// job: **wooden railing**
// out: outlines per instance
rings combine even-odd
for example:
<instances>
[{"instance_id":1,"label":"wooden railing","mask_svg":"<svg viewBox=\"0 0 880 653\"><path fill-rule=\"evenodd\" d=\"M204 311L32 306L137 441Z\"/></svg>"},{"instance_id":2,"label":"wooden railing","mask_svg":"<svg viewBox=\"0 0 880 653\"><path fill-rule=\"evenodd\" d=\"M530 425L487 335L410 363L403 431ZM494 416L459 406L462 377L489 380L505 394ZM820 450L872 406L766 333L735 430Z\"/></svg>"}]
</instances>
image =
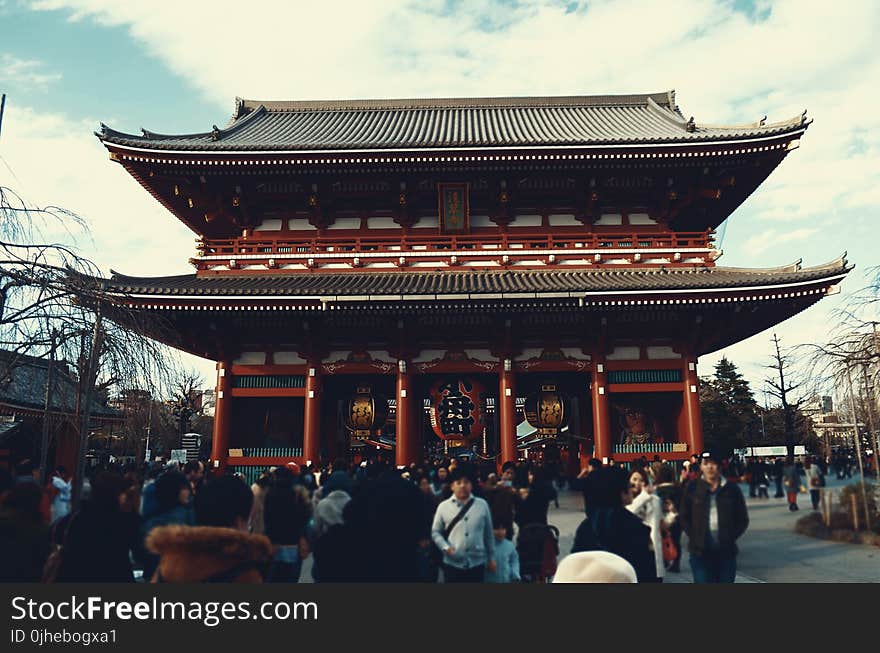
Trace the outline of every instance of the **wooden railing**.
<instances>
[{"instance_id":1,"label":"wooden railing","mask_svg":"<svg viewBox=\"0 0 880 653\"><path fill-rule=\"evenodd\" d=\"M517 236L504 233L494 237L482 235L416 236L410 234L392 238L387 235L337 236L328 235L310 238L293 238L242 237L231 239L214 239L200 242L197 246L200 256L301 258L316 254L338 254L345 255L358 253L379 252L389 255L402 255L409 252L465 253L474 251L489 252L494 250L527 251L531 250L576 249L657 249L710 248L713 241L712 232L627 233L610 233L552 234L537 236Z\"/></svg>"}]
</instances>

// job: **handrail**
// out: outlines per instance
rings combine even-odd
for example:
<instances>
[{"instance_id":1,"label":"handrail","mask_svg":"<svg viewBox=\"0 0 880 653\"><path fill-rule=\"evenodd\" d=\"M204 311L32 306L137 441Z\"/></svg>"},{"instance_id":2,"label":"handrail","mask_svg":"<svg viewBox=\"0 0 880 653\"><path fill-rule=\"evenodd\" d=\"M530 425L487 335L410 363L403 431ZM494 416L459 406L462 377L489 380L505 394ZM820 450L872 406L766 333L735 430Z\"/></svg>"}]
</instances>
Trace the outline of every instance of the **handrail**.
<instances>
[{"instance_id":1,"label":"handrail","mask_svg":"<svg viewBox=\"0 0 880 653\"><path fill-rule=\"evenodd\" d=\"M550 234L534 236L521 236L501 234L495 236L477 235L415 236L411 234L402 234L396 238L378 235L330 236L303 238L266 238L244 237L200 241L197 247L201 256L221 255L233 257L242 255L299 256L339 252L345 254L369 252L383 252L393 255L416 251L443 252L457 252L503 250L558 249L647 249L712 248L712 232L698 232L669 232L661 233L615 232L568 234Z\"/></svg>"}]
</instances>

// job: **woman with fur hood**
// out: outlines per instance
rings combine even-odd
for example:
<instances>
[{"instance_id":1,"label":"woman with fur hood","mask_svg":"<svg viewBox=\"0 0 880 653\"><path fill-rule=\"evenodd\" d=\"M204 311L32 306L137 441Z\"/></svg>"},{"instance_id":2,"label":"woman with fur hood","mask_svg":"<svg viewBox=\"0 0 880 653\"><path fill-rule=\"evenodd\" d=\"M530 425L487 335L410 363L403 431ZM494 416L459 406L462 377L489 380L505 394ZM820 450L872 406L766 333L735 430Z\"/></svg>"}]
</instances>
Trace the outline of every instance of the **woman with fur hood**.
<instances>
[{"instance_id":1,"label":"woman with fur hood","mask_svg":"<svg viewBox=\"0 0 880 653\"><path fill-rule=\"evenodd\" d=\"M151 582L215 582L262 583L266 569L273 557L273 547L267 537L248 533L248 522L254 497L249 487L239 477L227 476L210 480L195 497L195 517L197 526L174 525L157 527L147 536L146 547L161 558Z\"/></svg>"}]
</instances>

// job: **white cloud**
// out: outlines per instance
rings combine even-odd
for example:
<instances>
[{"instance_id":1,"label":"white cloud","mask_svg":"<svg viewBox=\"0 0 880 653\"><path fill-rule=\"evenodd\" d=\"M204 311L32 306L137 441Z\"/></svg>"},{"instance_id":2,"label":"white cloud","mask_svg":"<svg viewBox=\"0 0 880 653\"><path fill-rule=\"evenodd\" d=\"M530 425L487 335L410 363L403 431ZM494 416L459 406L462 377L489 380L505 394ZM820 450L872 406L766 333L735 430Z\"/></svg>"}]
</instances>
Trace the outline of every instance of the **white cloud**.
<instances>
[{"instance_id":1,"label":"white cloud","mask_svg":"<svg viewBox=\"0 0 880 653\"><path fill-rule=\"evenodd\" d=\"M8 53L0 53L0 83L11 84L20 84L32 87L44 88L53 82L59 81L62 77L61 73L55 72L44 72L42 63L38 61L22 59Z\"/></svg>"},{"instance_id":2,"label":"white cloud","mask_svg":"<svg viewBox=\"0 0 880 653\"><path fill-rule=\"evenodd\" d=\"M875 110L880 66L873 36L880 30L880 11L873 0L852 0L845 11L830 3L805 6L796 0L758 4L758 15L770 14L756 23L724 1L696 0L644 4L625 0L598 0L577 11L567 12L568 2L543 1L513 6L496 0L463 3L450 10L445 2L390 2L290 3L283 0L266 0L247 3L157 0L149 3L120 3L114 0L36 0L33 8L67 10L72 18L126 28L147 50L227 112L235 95L264 99L519 94L559 94L656 91L676 87L685 112L703 122L750 122L768 113L770 120L788 118L807 108L816 121L804 140L809 148L789 158L749 206L769 219L796 220L838 208L863 208L874 205L876 194L862 189L880 188L879 115ZM206 115L206 126L217 120Z\"/></svg>"},{"instance_id":3,"label":"white cloud","mask_svg":"<svg viewBox=\"0 0 880 653\"><path fill-rule=\"evenodd\" d=\"M782 244L805 240L818 233L820 229L813 227L807 227L798 229L784 230L780 230L773 228L768 229L761 233L749 237L746 243L746 249L751 253L756 256L771 248L775 247Z\"/></svg>"}]
</instances>

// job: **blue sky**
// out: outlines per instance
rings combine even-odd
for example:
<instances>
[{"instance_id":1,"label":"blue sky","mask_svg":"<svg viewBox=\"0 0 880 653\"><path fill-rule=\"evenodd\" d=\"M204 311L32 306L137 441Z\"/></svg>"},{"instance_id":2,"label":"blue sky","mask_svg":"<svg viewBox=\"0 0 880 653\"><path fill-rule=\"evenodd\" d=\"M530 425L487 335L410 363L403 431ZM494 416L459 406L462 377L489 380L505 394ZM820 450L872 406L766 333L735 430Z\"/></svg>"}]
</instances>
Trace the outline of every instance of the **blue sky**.
<instances>
[{"instance_id":1,"label":"blue sky","mask_svg":"<svg viewBox=\"0 0 880 653\"><path fill-rule=\"evenodd\" d=\"M880 64L874 37L880 30L880 12L874 2L851 0L845 13L829 3L699 0L670 0L666 2L443 0L318 3L253 0L247 4L202 1L130 3L113 0L0 0L0 90L9 96L0 142L0 183L15 187L35 203L68 205L90 220L92 237L79 240L83 251L103 268L135 274L188 273L194 237L109 159L92 134L101 121L123 131L198 132L229 120L235 96L272 99L652 92L675 88L682 111L699 122L723 124L785 119L806 109L814 120L800 146L724 226L722 266L776 266L803 258L805 266L825 262L845 251L858 267L843 286L844 294L867 284L867 269L880 264L875 238L880 187L878 87ZM777 328L789 344L822 339L840 297L827 300ZM703 374L723 352L733 359L759 388L771 334L765 333L700 361ZM213 365L199 362L208 379Z\"/></svg>"}]
</instances>

